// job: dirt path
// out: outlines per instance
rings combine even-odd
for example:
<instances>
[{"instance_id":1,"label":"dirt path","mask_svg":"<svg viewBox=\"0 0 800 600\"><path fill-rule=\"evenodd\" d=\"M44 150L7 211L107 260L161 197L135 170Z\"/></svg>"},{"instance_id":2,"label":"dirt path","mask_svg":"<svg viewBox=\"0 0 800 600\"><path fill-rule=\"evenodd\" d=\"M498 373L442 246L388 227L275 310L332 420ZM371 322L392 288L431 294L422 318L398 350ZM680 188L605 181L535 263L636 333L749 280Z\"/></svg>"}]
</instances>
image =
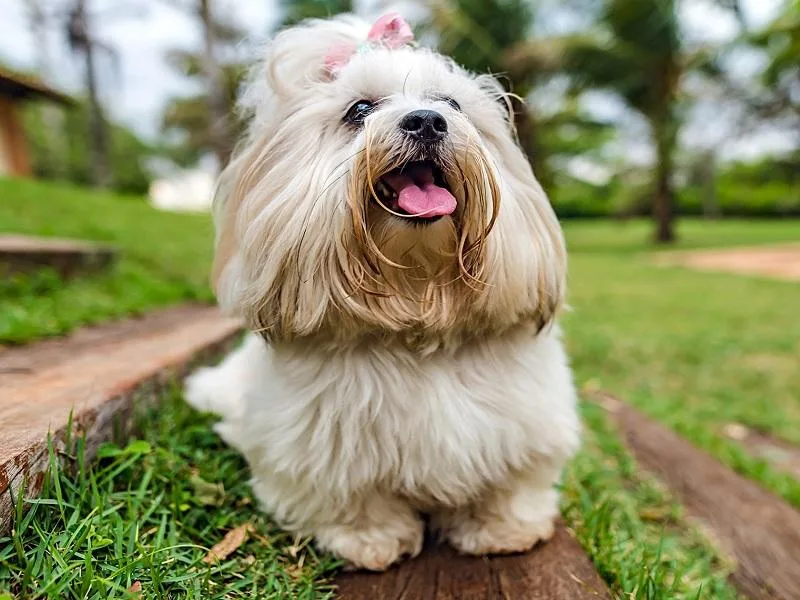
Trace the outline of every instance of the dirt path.
<instances>
[{"instance_id":1,"label":"dirt path","mask_svg":"<svg viewBox=\"0 0 800 600\"><path fill-rule=\"evenodd\" d=\"M689 514L706 524L729 553L735 557L738 566L732 578L735 585L751 599L800 600L800 512L751 481L737 474L671 431L646 417L624 403L608 395L599 394L595 396L619 427L629 447L639 463L664 481L683 503Z\"/></svg>"},{"instance_id":2,"label":"dirt path","mask_svg":"<svg viewBox=\"0 0 800 600\"><path fill-rule=\"evenodd\" d=\"M720 271L740 274L759 275L793 281L800 281L800 245L791 245L778 247L744 248L668 253L657 255L656 264L669 265L677 265L707 271Z\"/></svg>"},{"instance_id":3,"label":"dirt path","mask_svg":"<svg viewBox=\"0 0 800 600\"><path fill-rule=\"evenodd\" d=\"M344 600L592 600L612 599L609 591L578 543L562 525L558 527L554 536L548 543L537 546L530 553L501 557L480 558L457 556L448 546L429 544L417 560L408 561L381 574L365 573L345 573L337 579L340 597Z\"/></svg>"},{"instance_id":4,"label":"dirt path","mask_svg":"<svg viewBox=\"0 0 800 600\"><path fill-rule=\"evenodd\" d=\"M0 495L0 533L9 526L15 498L22 489L31 497L40 490L48 459L47 437L52 434L54 447L59 452L66 449L65 440L68 436L84 435L89 459L99 444L124 431L131 415L135 397L164 381L170 380L203 355L216 352L225 347L239 330L238 321L222 316L216 308L205 306L183 306L153 313L143 318L125 320L79 331L66 338L35 343L28 346L0 349ZM67 431L70 422L73 430Z\"/></svg>"}]
</instances>

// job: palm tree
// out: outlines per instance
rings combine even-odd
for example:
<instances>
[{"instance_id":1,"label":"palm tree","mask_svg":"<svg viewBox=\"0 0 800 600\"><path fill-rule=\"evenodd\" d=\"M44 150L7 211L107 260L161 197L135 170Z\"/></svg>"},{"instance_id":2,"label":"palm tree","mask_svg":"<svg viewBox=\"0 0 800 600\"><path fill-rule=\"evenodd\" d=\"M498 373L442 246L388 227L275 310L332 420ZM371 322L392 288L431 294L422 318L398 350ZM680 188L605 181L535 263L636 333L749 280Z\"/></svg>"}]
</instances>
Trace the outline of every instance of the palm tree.
<instances>
[{"instance_id":1,"label":"palm tree","mask_svg":"<svg viewBox=\"0 0 800 600\"><path fill-rule=\"evenodd\" d=\"M566 68L584 88L597 88L610 90L624 100L627 105L645 118L650 128L656 159L652 197L652 210L656 223L655 241L665 244L674 240L674 195L673 186L674 156L680 124L677 108L680 80L696 57L687 52L682 43L677 11L676 0L606 0L600 11L596 30L586 35L572 37L564 47Z\"/></svg>"},{"instance_id":2,"label":"palm tree","mask_svg":"<svg viewBox=\"0 0 800 600\"><path fill-rule=\"evenodd\" d=\"M221 56L223 52L234 48L246 35L241 29L215 12L213 0L163 0L168 4L197 19L200 25L202 34L202 49L197 53L178 50L171 50L167 56L168 62L187 76L201 78L204 84L204 92L190 98L175 98L170 101L162 121L162 130L184 130L191 145L189 154L193 156L206 150L211 150L214 154L220 169L226 165L233 149L236 132L233 111L236 89L244 72L244 62L240 58L226 59Z\"/></svg>"},{"instance_id":3,"label":"palm tree","mask_svg":"<svg viewBox=\"0 0 800 600\"><path fill-rule=\"evenodd\" d=\"M800 144L800 68L800 8L800 0L785 0L782 9L776 18L762 30L750 36L750 41L765 52L769 62L763 73L761 82L764 86L750 103L756 110L759 115L767 119L778 119L784 122L786 127L795 135L795 144Z\"/></svg>"},{"instance_id":4,"label":"palm tree","mask_svg":"<svg viewBox=\"0 0 800 600\"><path fill-rule=\"evenodd\" d=\"M205 153L209 151L214 152L219 162L228 160L231 147L227 142L222 153L218 152L220 147L212 136L213 124L207 91L190 96L173 97L169 100L163 115L161 125L162 132L167 133L178 132L181 136L179 147L172 148L173 159L180 164L185 165L193 164ZM244 63L222 63L224 81L220 89L224 92L226 106L231 108L235 104L237 93L246 72ZM200 57L189 52L173 51L168 54L168 62L181 72L191 77L204 77ZM243 124L234 110L228 110L226 117L232 138L235 139L243 131ZM220 166L224 166L224 162L220 162Z\"/></svg>"},{"instance_id":5,"label":"palm tree","mask_svg":"<svg viewBox=\"0 0 800 600\"><path fill-rule=\"evenodd\" d=\"M529 36L534 20L533 4L526 0L428 0L429 18L422 26L424 32L430 32L435 36L439 51L451 57L458 63L469 70L481 73L500 73L508 70L505 60L507 51L521 43ZM536 124L532 113L521 100L527 96L535 82L537 73L530 69L527 73L505 80L506 87L513 92L512 101L515 125L521 146L530 160L538 162L541 152L537 147Z\"/></svg>"},{"instance_id":6,"label":"palm tree","mask_svg":"<svg viewBox=\"0 0 800 600\"><path fill-rule=\"evenodd\" d=\"M198 52L172 48L166 55L168 64L183 75L202 81L203 91L192 96L171 98L162 117L162 131L169 133L175 131L183 134L180 151L175 154L181 164L194 162L199 156L208 151L214 153L220 170L227 164L234 146L234 142L241 130L241 125L234 110L238 89L246 72L247 57L240 53L240 43L246 36L246 32L230 20L214 12L212 0L166 0L169 4L196 18L200 23L203 35L203 46Z\"/></svg>"}]
</instances>

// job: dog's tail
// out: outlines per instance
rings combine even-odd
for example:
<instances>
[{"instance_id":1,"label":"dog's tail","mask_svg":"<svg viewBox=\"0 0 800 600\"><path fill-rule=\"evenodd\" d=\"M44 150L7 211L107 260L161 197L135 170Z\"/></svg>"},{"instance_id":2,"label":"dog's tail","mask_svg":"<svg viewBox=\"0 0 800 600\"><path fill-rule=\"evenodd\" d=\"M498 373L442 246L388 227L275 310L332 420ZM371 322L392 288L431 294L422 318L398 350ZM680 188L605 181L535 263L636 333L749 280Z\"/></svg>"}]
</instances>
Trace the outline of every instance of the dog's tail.
<instances>
[{"instance_id":1,"label":"dog's tail","mask_svg":"<svg viewBox=\"0 0 800 600\"><path fill-rule=\"evenodd\" d=\"M252 376L249 366L260 363L253 360L253 354L265 352L265 341L252 334L248 334L241 346L225 358L219 365L212 367L203 367L194 372L186 379L184 387L184 396L187 402L198 411L214 413L222 417L224 421L237 421L244 412L245 400L245 392L248 382Z\"/></svg>"}]
</instances>

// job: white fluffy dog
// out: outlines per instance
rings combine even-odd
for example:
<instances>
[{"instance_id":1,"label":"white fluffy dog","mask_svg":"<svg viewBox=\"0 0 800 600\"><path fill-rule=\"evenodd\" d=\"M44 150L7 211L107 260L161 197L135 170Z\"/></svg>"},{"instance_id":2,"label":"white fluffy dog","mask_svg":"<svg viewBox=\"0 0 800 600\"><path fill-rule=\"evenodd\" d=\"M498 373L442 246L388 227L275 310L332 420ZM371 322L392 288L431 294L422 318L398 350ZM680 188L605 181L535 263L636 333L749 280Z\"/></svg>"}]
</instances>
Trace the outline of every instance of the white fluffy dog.
<instances>
[{"instance_id":1,"label":"white fluffy dog","mask_svg":"<svg viewBox=\"0 0 800 600\"><path fill-rule=\"evenodd\" d=\"M252 332L241 347L215 368L201 369L186 383L189 403L224 417L216 431L249 460L256 495L279 525L298 534L314 536L317 544L356 567L379 570L421 550L424 526L421 514L460 552L478 554L523 551L551 536L558 511L557 486L563 466L578 446L580 429L571 374L554 320L563 300L566 269L565 244L553 210L514 139L502 87L492 77L472 75L441 55L413 46L407 23L391 14L372 26L352 17L307 22L277 35L243 102L252 112L250 132L221 179L215 205L217 236L214 281L221 306L243 318Z\"/></svg>"}]
</instances>

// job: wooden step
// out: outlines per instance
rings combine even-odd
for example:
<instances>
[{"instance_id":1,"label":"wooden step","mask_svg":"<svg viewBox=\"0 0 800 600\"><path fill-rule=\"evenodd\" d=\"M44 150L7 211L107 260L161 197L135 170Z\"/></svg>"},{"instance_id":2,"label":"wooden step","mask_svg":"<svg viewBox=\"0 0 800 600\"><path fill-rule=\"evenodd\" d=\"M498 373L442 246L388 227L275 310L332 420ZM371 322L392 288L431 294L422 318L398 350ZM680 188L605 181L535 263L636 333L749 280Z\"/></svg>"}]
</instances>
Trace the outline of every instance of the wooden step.
<instances>
[{"instance_id":1,"label":"wooden step","mask_svg":"<svg viewBox=\"0 0 800 600\"><path fill-rule=\"evenodd\" d=\"M62 277L66 278L81 274L98 271L108 268L116 258L116 250L109 246L75 240L36 237L11 234L0 234L0 276L18 273L31 273L47 267L55 271Z\"/></svg>"},{"instance_id":2,"label":"wooden step","mask_svg":"<svg viewBox=\"0 0 800 600\"><path fill-rule=\"evenodd\" d=\"M89 459L100 444L116 433L124 434L130 424L134 398L145 401L154 397L153 389L181 375L193 362L226 349L241 329L238 321L224 316L214 307L192 305L171 308L144 316L80 330L67 338L41 341L28 346L0 350L0 506L0 534L9 527L15 499L23 488L27 497L34 496L40 491L48 461L47 439L50 432L56 451L65 451L67 437L85 436ZM67 431L69 422L73 430Z\"/></svg>"},{"instance_id":3,"label":"wooden step","mask_svg":"<svg viewBox=\"0 0 800 600\"><path fill-rule=\"evenodd\" d=\"M458 555L446 545L430 542L419 557L401 564L384 573L344 573L336 581L341 600L602 600L611 598L609 590L578 543L564 526L559 524L552 539L523 554L477 558Z\"/></svg>"},{"instance_id":4,"label":"wooden step","mask_svg":"<svg viewBox=\"0 0 800 600\"><path fill-rule=\"evenodd\" d=\"M608 394L593 394L617 425L638 463L664 481L683 504L690 515L705 524L726 551L735 558L737 565L732 581L746 597L757 599L800 600L800 513L783 500L723 465L670 430L645 416L630 406Z\"/></svg>"}]
</instances>

